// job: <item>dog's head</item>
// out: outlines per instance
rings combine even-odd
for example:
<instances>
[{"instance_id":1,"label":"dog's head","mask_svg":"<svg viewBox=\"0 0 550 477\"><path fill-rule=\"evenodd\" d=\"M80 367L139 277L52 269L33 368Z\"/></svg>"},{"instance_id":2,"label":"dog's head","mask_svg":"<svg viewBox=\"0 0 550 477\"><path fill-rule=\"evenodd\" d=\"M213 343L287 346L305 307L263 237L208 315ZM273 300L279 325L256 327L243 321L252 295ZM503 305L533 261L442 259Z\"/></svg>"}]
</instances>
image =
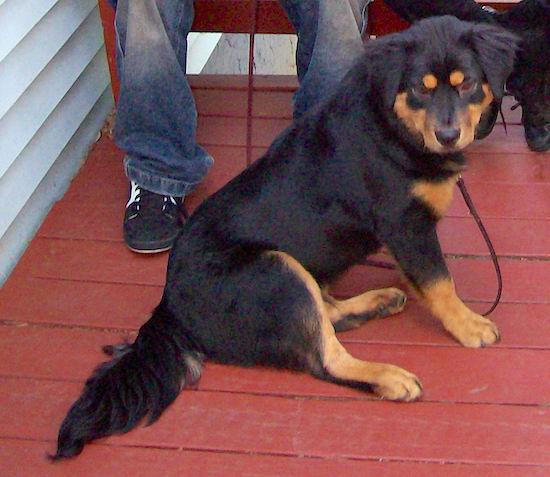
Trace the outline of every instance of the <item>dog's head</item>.
<instances>
[{"instance_id":1,"label":"dog's head","mask_svg":"<svg viewBox=\"0 0 550 477\"><path fill-rule=\"evenodd\" d=\"M490 105L494 98L500 99L504 93L504 84L513 67L517 41L515 36L498 27L482 24L467 23L450 16L428 18L420 21L404 32L387 37L376 50L372 73L377 92L383 99L385 109L392 111L411 136L411 141L425 150L438 154L445 154L460 151L474 140L475 130L485 109Z\"/></svg>"}]
</instances>

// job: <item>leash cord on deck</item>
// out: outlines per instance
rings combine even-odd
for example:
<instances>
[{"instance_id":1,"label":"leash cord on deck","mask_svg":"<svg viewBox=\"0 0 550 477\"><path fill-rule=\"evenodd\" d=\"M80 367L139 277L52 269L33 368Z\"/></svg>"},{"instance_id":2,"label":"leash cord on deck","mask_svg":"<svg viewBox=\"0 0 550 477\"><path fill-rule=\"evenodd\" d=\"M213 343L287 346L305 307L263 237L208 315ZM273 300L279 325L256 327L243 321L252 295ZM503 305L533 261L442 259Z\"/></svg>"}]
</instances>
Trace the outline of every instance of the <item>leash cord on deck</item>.
<instances>
[{"instance_id":1,"label":"leash cord on deck","mask_svg":"<svg viewBox=\"0 0 550 477\"><path fill-rule=\"evenodd\" d=\"M497 255L494 248L491 240L487 232L468 192L465 184L461 176L460 176L457 182L460 191L469 210L477 224L489 250L497 278L498 285L497 294L491 307L482 316L486 316L494 311L500 301L502 290L502 275Z\"/></svg>"},{"instance_id":2,"label":"leash cord on deck","mask_svg":"<svg viewBox=\"0 0 550 477\"><path fill-rule=\"evenodd\" d=\"M460 176L457 182L458 187L469 210L477 224L489 250L497 278L498 285L497 294L490 309L481 315L486 316L493 312L497 306L499 304L502 292L502 276L497 254L496 253L491 240L487 232L468 192L465 184L461 176ZM367 259L363 262L367 265L387 269L394 269L397 267L394 264L377 260Z\"/></svg>"}]
</instances>

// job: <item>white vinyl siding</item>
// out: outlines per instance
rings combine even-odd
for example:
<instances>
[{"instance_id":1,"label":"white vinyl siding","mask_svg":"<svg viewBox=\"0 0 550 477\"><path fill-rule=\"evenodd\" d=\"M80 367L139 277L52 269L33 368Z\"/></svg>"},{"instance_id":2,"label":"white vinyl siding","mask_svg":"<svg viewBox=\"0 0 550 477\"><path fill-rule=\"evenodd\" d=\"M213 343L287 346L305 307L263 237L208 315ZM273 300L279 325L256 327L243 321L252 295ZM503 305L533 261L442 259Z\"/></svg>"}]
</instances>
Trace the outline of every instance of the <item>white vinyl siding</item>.
<instances>
[{"instance_id":1,"label":"white vinyl siding","mask_svg":"<svg viewBox=\"0 0 550 477\"><path fill-rule=\"evenodd\" d=\"M62 196L84 159L89 146L95 139L105 117L113 106L113 102L100 18L96 0L0 0L0 201L2 208L0 215L0 286L5 279L44 218L53 203Z\"/></svg>"}]
</instances>

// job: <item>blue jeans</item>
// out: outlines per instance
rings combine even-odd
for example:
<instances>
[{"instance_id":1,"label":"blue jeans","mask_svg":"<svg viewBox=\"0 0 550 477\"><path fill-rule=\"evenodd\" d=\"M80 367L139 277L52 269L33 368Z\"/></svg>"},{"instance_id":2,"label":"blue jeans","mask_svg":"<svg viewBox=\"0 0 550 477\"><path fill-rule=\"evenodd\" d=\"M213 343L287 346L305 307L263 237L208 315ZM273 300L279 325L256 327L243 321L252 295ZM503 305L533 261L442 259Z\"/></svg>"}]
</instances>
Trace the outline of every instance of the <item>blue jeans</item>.
<instances>
[{"instance_id":1,"label":"blue jeans","mask_svg":"<svg viewBox=\"0 0 550 477\"><path fill-rule=\"evenodd\" d=\"M193 0L109 0L116 7L117 59L120 87L115 128L115 141L127 154L124 160L126 175L145 189L164 195L185 196L200 183L213 163L213 159L196 141L197 116L194 99L185 74L186 67L187 35L190 30L194 15ZM294 98L294 116L298 117L333 91L336 84L343 76L362 49L360 30L362 9L367 0L279 0L298 34L297 68L300 87Z\"/></svg>"}]
</instances>

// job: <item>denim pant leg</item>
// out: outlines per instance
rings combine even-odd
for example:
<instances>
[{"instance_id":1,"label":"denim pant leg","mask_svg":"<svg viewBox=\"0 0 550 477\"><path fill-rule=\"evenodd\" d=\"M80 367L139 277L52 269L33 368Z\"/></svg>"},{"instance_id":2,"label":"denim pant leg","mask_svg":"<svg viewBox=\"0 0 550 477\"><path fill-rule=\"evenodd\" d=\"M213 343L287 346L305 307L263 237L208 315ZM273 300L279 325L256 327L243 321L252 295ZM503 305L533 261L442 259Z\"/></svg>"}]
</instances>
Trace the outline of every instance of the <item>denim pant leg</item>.
<instances>
[{"instance_id":1,"label":"denim pant leg","mask_svg":"<svg viewBox=\"0 0 550 477\"><path fill-rule=\"evenodd\" d=\"M286 12L298 35L297 66L300 87L294 98L294 117L298 118L313 106L329 96L363 50L363 42L361 37L362 15L367 0L278 0Z\"/></svg>"},{"instance_id":2,"label":"denim pant leg","mask_svg":"<svg viewBox=\"0 0 550 477\"><path fill-rule=\"evenodd\" d=\"M118 0L115 24L117 35L117 64L120 82L120 88L115 129L115 139L118 146L127 152L125 166L127 177L146 189L165 195L183 196L189 193L205 176L213 161L209 154L196 143L197 114L193 97L185 75L187 38L194 17L193 0Z\"/></svg>"}]
</instances>

